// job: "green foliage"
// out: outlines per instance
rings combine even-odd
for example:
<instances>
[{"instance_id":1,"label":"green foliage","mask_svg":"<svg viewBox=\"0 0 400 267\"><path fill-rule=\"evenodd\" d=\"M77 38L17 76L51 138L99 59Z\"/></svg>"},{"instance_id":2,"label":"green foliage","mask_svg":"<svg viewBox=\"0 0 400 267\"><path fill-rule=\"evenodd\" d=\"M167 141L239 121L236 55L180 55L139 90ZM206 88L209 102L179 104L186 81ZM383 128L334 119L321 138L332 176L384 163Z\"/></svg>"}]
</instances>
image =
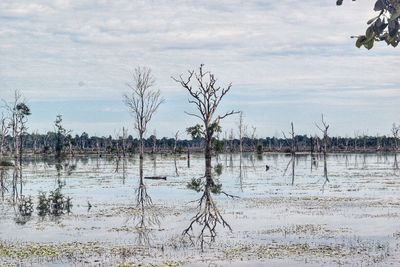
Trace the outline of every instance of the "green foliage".
<instances>
[{"instance_id":1,"label":"green foliage","mask_svg":"<svg viewBox=\"0 0 400 267\"><path fill-rule=\"evenodd\" d=\"M31 113L30 109L25 103L21 102L16 105L16 110L18 113L19 114L23 116L27 116L31 115Z\"/></svg>"},{"instance_id":2,"label":"green foliage","mask_svg":"<svg viewBox=\"0 0 400 267\"><path fill-rule=\"evenodd\" d=\"M221 183L218 183L214 184L212 187L211 185L210 191L214 194L220 194L222 191L222 185Z\"/></svg>"},{"instance_id":3,"label":"green foliage","mask_svg":"<svg viewBox=\"0 0 400 267\"><path fill-rule=\"evenodd\" d=\"M23 216L31 216L31 215L33 211L33 202L31 196L28 197L22 196L18 205L18 209L20 214Z\"/></svg>"},{"instance_id":4,"label":"green foliage","mask_svg":"<svg viewBox=\"0 0 400 267\"><path fill-rule=\"evenodd\" d=\"M49 202L48 200L45 192L40 192L38 198L38 205L36 209L38 210L38 215L41 216L45 216L48 212L49 214Z\"/></svg>"},{"instance_id":5,"label":"green foliage","mask_svg":"<svg viewBox=\"0 0 400 267\"><path fill-rule=\"evenodd\" d=\"M213 122L209 127L210 130L212 134L217 133L223 132L222 131L222 129L218 122Z\"/></svg>"},{"instance_id":6,"label":"green foliage","mask_svg":"<svg viewBox=\"0 0 400 267\"><path fill-rule=\"evenodd\" d=\"M262 154L263 152L263 147L261 144L257 145L256 151L257 149L257 154Z\"/></svg>"},{"instance_id":7,"label":"green foliage","mask_svg":"<svg viewBox=\"0 0 400 267\"><path fill-rule=\"evenodd\" d=\"M47 145L43 147L43 153L47 154L48 153L50 152L50 146L47 146Z\"/></svg>"},{"instance_id":8,"label":"green foliage","mask_svg":"<svg viewBox=\"0 0 400 267\"><path fill-rule=\"evenodd\" d=\"M199 124L194 125L196 126L188 127L186 130L186 131L192 138L193 139L198 139L203 137L207 134L204 129L204 126ZM209 133L208 132L209 136L213 136L214 133L219 133L222 131L221 127L218 122L214 122L210 124L208 129Z\"/></svg>"},{"instance_id":9,"label":"green foliage","mask_svg":"<svg viewBox=\"0 0 400 267\"><path fill-rule=\"evenodd\" d=\"M206 183L202 181L202 178L192 178L192 180L187 184L187 188L195 191L198 192L204 191L206 186L205 184ZM222 191L222 184L220 183L214 183L213 185L209 187L211 193L216 194L220 194ZM222 169L221 170L222 172Z\"/></svg>"},{"instance_id":10,"label":"green foliage","mask_svg":"<svg viewBox=\"0 0 400 267\"><path fill-rule=\"evenodd\" d=\"M217 164L214 168L214 170L217 176L220 176L222 173L223 169L223 165L221 164Z\"/></svg>"},{"instance_id":11,"label":"green foliage","mask_svg":"<svg viewBox=\"0 0 400 267\"><path fill-rule=\"evenodd\" d=\"M195 126L189 127L186 130L186 131L192 138L193 139L197 139L201 138L204 134L203 127L203 125L197 124Z\"/></svg>"},{"instance_id":12,"label":"green foliage","mask_svg":"<svg viewBox=\"0 0 400 267\"><path fill-rule=\"evenodd\" d=\"M192 178L192 180L187 184L187 188L193 190L197 192L200 192L202 187L202 185L201 178Z\"/></svg>"},{"instance_id":13,"label":"green foliage","mask_svg":"<svg viewBox=\"0 0 400 267\"><path fill-rule=\"evenodd\" d=\"M182 147L177 147L175 151L176 154L182 154L184 151Z\"/></svg>"},{"instance_id":14,"label":"green foliage","mask_svg":"<svg viewBox=\"0 0 400 267\"><path fill-rule=\"evenodd\" d=\"M67 133L66 129L62 126L62 117L61 115L57 115L55 122L56 134L57 138L56 139L56 147L55 145L56 154L58 157L60 156L64 146L64 142L65 136Z\"/></svg>"},{"instance_id":15,"label":"green foliage","mask_svg":"<svg viewBox=\"0 0 400 267\"><path fill-rule=\"evenodd\" d=\"M37 207L38 213L40 216L44 216L48 214L50 215L59 216L67 212L69 213L72 207L72 199L69 197L65 197L62 193L60 189L59 188L54 191L50 192L48 197L46 197L46 193L40 192L38 198L39 203Z\"/></svg>"},{"instance_id":16,"label":"green foliage","mask_svg":"<svg viewBox=\"0 0 400 267\"><path fill-rule=\"evenodd\" d=\"M213 142L213 146L216 153L222 153L224 148L224 142L220 140L214 139Z\"/></svg>"},{"instance_id":17,"label":"green foliage","mask_svg":"<svg viewBox=\"0 0 400 267\"><path fill-rule=\"evenodd\" d=\"M359 48L363 46L368 50L373 48L374 42L379 41L385 41L389 45L396 47L400 41L400 33L399 35L400 23L399 21L400 17L400 2L396 0L376 0L374 7L374 11L379 12L379 14L368 21L367 24L369 25L364 35L356 36L352 38L357 38L355 46ZM337 0L336 4L342 6L343 0Z\"/></svg>"}]
</instances>

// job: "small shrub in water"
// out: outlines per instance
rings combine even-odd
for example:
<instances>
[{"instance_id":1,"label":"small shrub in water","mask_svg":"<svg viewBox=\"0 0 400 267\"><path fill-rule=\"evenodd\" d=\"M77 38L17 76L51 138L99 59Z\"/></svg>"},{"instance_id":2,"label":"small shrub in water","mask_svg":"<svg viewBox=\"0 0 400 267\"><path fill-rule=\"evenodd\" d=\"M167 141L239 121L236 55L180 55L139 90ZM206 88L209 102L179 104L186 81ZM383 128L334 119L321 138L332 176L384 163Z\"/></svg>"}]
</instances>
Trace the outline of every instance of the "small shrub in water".
<instances>
[{"instance_id":1,"label":"small shrub in water","mask_svg":"<svg viewBox=\"0 0 400 267\"><path fill-rule=\"evenodd\" d=\"M69 213L71 211L72 205L72 200L70 197L66 197L62 194L60 189L56 189L56 190L50 192L48 197L47 198L46 193L41 192L38 197L39 203L37 208L39 216L44 216L48 214L52 215L57 216L64 214L65 211Z\"/></svg>"},{"instance_id":2,"label":"small shrub in water","mask_svg":"<svg viewBox=\"0 0 400 267\"><path fill-rule=\"evenodd\" d=\"M223 168L222 164L217 164L214 168L214 170L217 176L220 176L222 174Z\"/></svg>"},{"instance_id":3,"label":"small shrub in water","mask_svg":"<svg viewBox=\"0 0 400 267\"><path fill-rule=\"evenodd\" d=\"M48 212L49 214L49 202L47 198L46 193L42 192L40 192L38 198L38 205L36 209L38 210L38 215L41 216L45 216Z\"/></svg>"},{"instance_id":4,"label":"small shrub in water","mask_svg":"<svg viewBox=\"0 0 400 267\"><path fill-rule=\"evenodd\" d=\"M187 184L187 188L193 190L197 191L195 192L200 192L201 190L201 178L192 178L192 180Z\"/></svg>"},{"instance_id":5,"label":"small shrub in water","mask_svg":"<svg viewBox=\"0 0 400 267\"><path fill-rule=\"evenodd\" d=\"M28 197L22 196L19 205L18 203L18 207L19 213L23 216L31 216L31 215L33 211L33 204L31 196Z\"/></svg>"},{"instance_id":6,"label":"small shrub in water","mask_svg":"<svg viewBox=\"0 0 400 267\"><path fill-rule=\"evenodd\" d=\"M64 209L64 197L60 190L58 189L54 190L56 191L51 191L48 199L50 207L50 213L53 215L57 216L62 214Z\"/></svg>"},{"instance_id":7,"label":"small shrub in water","mask_svg":"<svg viewBox=\"0 0 400 267\"><path fill-rule=\"evenodd\" d=\"M222 191L222 184L218 183L219 184L214 184L210 189L210 191L214 194L220 194Z\"/></svg>"}]
</instances>

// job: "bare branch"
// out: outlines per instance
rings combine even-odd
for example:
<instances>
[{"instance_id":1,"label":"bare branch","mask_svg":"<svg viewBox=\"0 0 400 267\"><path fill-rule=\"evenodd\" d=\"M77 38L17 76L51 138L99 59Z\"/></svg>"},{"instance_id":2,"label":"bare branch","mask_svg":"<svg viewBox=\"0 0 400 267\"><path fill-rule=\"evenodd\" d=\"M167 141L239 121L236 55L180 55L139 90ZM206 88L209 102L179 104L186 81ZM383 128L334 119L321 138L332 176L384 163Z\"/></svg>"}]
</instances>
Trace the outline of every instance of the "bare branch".
<instances>
[{"instance_id":1,"label":"bare branch","mask_svg":"<svg viewBox=\"0 0 400 267\"><path fill-rule=\"evenodd\" d=\"M196 114L191 113L184 111L185 114L199 118L201 120L203 120L203 118Z\"/></svg>"},{"instance_id":2,"label":"bare branch","mask_svg":"<svg viewBox=\"0 0 400 267\"><path fill-rule=\"evenodd\" d=\"M208 71L204 71L204 64L201 64L198 71L190 70L188 71L188 75L185 79L181 74L178 78L170 77L188 91L192 98L188 102L195 105L199 113L196 117L201 119L206 129L208 129L211 124L231 115L238 113L237 111L232 111L218 117L214 120L217 108L223 97L228 93L232 86L232 84L230 84L225 88L216 85L217 81L214 75ZM193 116L195 114L186 112L189 115ZM210 132L206 133L207 134L211 134Z\"/></svg>"},{"instance_id":3,"label":"bare branch","mask_svg":"<svg viewBox=\"0 0 400 267\"><path fill-rule=\"evenodd\" d=\"M230 116L231 115L238 114L241 112L239 111L234 111L232 110L231 112L227 112L227 113L221 116L218 116L218 120L221 120L225 118L226 117Z\"/></svg>"},{"instance_id":4,"label":"bare branch","mask_svg":"<svg viewBox=\"0 0 400 267\"><path fill-rule=\"evenodd\" d=\"M164 103L165 99L161 97L160 91L152 88L155 84L155 79L152 74L150 69L146 67L137 67L133 74L133 83L128 85L131 91L123 96L123 101L128 108L134 118L134 127L137 129L140 141L141 141L140 150L140 154L143 158L143 152L144 148L143 141L143 137L147 130L147 126L155 112L156 112L161 104Z\"/></svg>"}]
</instances>

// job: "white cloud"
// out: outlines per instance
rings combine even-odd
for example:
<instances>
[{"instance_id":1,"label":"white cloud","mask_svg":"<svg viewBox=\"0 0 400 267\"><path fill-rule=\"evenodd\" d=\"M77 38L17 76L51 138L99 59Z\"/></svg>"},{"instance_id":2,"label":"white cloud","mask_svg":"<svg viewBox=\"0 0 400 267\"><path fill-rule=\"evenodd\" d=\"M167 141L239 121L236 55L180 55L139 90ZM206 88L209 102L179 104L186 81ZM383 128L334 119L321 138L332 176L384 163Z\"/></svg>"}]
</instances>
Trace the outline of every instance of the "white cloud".
<instances>
[{"instance_id":1,"label":"white cloud","mask_svg":"<svg viewBox=\"0 0 400 267\"><path fill-rule=\"evenodd\" d=\"M242 102L239 98L231 100L252 108L248 113L257 114L259 105L273 103L281 105L283 114L294 103L326 104L336 106L360 105L365 106L376 104L376 99L397 95L398 75L387 62L395 62L397 58L396 50L379 43L373 51L358 50L354 46L354 40L348 37L364 32L366 26L365 22L372 16L373 1L349 1L341 7L336 7L334 1L305 1L283 0L279 1L243 0L202 1L184 0L97 1L93 0L72 1L62 0L25 1L3 0L0 4L0 89L2 99L9 97L13 89L21 89L31 100L70 101L78 99L109 99L118 100L126 89L125 83L129 81L132 69L139 64L152 67L157 78L157 85L166 95L184 93L170 78L202 63L216 73L222 84L232 82L237 93L251 96ZM260 100L258 94L274 98ZM339 90L350 86L354 88L347 91ZM341 94L348 98L344 99L336 94ZM301 95L309 97L303 100ZM394 113L395 106L390 106ZM390 88L384 87L388 83Z\"/></svg>"}]
</instances>

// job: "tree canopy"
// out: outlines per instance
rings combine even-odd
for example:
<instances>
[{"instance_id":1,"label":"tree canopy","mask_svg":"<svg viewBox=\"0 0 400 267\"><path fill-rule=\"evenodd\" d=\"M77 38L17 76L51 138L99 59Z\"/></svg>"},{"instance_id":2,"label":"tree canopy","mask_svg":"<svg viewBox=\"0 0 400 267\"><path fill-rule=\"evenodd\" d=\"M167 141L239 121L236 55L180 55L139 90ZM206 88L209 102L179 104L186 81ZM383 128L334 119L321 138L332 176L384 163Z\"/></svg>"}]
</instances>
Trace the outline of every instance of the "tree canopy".
<instances>
[{"instance_id":1,"label":"tree canopy","mask_svg":"<svg viewBox=\"0 0 400 267\"><path fill-rule=\"evenodd\" d=\"M368 26L364 35L352 36L352 38L358 38L355 45L359 48L363 46L369 50L369 49L373 48L375 42L384 41L389 45L395 47L399 44L400 40L399 28L400 10L400 1L396 0L376 0L373 10L380 13L366 22L370 26ZM343 0L337 0L335 4L339 6L343 4Z\"/></svg>"}]
</instances>

